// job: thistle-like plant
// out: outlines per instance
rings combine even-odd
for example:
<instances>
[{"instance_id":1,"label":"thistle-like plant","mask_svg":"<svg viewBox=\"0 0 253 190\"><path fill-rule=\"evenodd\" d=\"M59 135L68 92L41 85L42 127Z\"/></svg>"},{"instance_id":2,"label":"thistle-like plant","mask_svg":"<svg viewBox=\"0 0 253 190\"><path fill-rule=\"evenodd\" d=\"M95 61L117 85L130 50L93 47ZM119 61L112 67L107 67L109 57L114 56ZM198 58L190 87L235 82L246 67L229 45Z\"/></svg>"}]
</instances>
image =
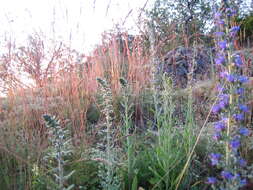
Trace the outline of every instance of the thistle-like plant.
<instances>
[{"instance_id":1,"label":"thistle-like plant","mask_svg":"<svg viewBox=\"0 0 253 190\"><path fill-rule=\"evenodd\" d=\"M105 119L104 127L100 132L101 137L102 141L99 143L97 148L95 151L95 156L99 156L101 160L104 160L100 164L99 176L102 178L101 185L103 189L108 190L118 190L120 187L120 183L117 175L116 174L116 166L118 161L117 156L117 148L115 144L115 136L116 130L113 125L113 107L112 92L110 87L106 80L105 80L98 78L97 80L100 85L102 100L103 101L101 106L102 108L101 113L104 115Z\"/></svg>"},{"instance_id":2,"label":"thistle-like plant","mask_svg":"<svg viewBox=\"0 0 253 190\"><path fill-rule=\"evenodd\" d=\"M69 190L73 188L74 186L73 184L67 187L65 187L66 182L71 176L74 172L74 171L69 172L71 173L65 174L64 167L67 161L65 157L70 155L72 153L71 140L69 133L69 130L60 126L60 121L54 116L47 115L43 115L43 117L46 123L46 126L48 129L49 142L50 142L49 150L47 154L44 158L45 160L50 162L51 163L57 163L57 166L53 165L52 168L52 172L55 178L57 187L56 188L60 190Z\"/></svg>"}]
</instances>

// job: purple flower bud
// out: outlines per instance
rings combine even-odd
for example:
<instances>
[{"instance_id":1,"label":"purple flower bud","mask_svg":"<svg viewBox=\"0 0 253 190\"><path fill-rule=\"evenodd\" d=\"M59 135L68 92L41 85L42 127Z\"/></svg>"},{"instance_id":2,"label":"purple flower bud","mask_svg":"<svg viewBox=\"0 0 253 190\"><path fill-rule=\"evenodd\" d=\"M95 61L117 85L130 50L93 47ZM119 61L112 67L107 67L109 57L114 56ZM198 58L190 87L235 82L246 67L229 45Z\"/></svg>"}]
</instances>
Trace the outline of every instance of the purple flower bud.
<instances>
[{"instance_id":1,"label":"purple flower bud","mask_svg":"<svg viewBox=\"0 0 253 190\"><path fill-rule=\"evenodd\" d=\"M208 177L206 183L209 184L213 184L217 183L217 179L214 177Z\"/></svg>"},{"instance_id":2,"label":"purple flower bud","mask_svg":"<svg viewBox=\"0 0 253 190\"><path fill-rule=\"evenodd\" d=\"M230 141L230 146L232 149L232 150L236 151L240 146L241 142L240 144L240 139L236 137L234 139Z\"/></svg>"},{"instance_id":3,"label":"purple flower bud","mask_svg":"<svg viewBox=\"0 0 253 190\"><path fill-rule=\"evenodd\" d=\"M217 165L221 157L221 154L217 153L211 153L209 157L211 161L212 166L213 165Z\"/></svg>"},{"instance_id":4,"label":"purple flower bud","mask_svg":"<svg viewBox=\"0 0 253 190\"><path fill-rule=\"evenodd\" d=\"M243 127L239 129L239 134L240 134L244 136L249 136L250 132L247 128Z\"/></svg>"},{"instance_id":5,"label":"purple flower bud","mask_svg":"<svg viewBox=\"0 0 253 190\"><path fill-rule=\"evenodd\" d=\"M234 177L232 173L228 171L222 171L221 174L221 176L225 179L229 180L233 178Z\"/></svg>"},{"instance_id":6,"label":"purple flower bud","mask_svg":"<svg viewBox=\"0 0 253 190\"><path fill-rule=\"evenodd\" d=\"M213 136L212 138L216 141L217 141L221 138L221 134L218 132L216 132Z\"/></svg>"}]
</instances>

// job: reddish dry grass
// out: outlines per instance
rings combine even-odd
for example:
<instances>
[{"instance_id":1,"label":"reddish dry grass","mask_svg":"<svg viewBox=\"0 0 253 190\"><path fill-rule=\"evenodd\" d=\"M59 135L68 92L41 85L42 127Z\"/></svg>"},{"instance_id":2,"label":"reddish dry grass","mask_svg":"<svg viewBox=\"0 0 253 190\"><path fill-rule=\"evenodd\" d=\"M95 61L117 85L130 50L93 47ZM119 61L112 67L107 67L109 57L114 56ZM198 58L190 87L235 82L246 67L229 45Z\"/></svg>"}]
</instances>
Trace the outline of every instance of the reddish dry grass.
<instances>
[{"instance_id":1,"label":"reddish dry grass","mask_svg":"<svg viewBox=\"0 0 253 190\"><path fill-rule=\"evenodd\" d=\"M42 44L45 42L40 38L33 38L29 47L15 48L9 45L8 58L5 54L6 65L6 71L11 74L5 77L5 85L7 80L11 84L20 84L7 86L7 99L5 99L7 108L3 113L2 121L10 121L8 125L15 125L16 130L22 130L27 143L34 144L36 140L40 139L40 143L36 143L39 149L46 146L43 141L46 137L46 130L41 116L46 113L55 115L60 118L63 126L66 126L70 122L74 144L88 144L90 140L85 133L87 124L86 114L89 107L92 103L96 103L96 96L98 89L97 77L105 78L110 82L114 98L120 94L120 85L119 81L120 77L126 78L132 86L134 95L138 95L145 86L149 85L150 77L149 56L144 50L143 42L140 37L136 37L131 43L130 47L127 34L123 34L121 43L119 45L118 36L112 36L94 51L92 56L84 56L76 53L61 45L55 47L53 53L49 54ZM33 85L28 87L22 83L18 75L15 74L15 68L18 68L28 75L33 81Z\"/></svg>"}]
</instances>

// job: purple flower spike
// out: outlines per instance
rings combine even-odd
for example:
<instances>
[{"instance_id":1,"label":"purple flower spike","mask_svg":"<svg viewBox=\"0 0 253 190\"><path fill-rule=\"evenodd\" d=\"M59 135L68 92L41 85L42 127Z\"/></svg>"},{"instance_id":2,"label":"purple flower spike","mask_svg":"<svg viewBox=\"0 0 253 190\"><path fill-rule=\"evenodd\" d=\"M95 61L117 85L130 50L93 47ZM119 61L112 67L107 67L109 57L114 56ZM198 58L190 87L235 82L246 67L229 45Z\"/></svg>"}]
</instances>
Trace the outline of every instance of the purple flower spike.
<instances>
[{"instance_id":1,"label":"purple flower spike","mask_svg":"<svg viewBox=\"0 0 253 190\"><path fill-rule=\"evenodd\" d=\"M235 151L239 148L241 143L240 142L239 138L234 138L234 139L230 141L230 147Z\"/></svg>"},{"instance_id":2,"label":"purple flower spike","mask_svg":"<svg viewBox=\"0 0 253 190\"><path fill-rule=\"evenodd\" d=\"M222 171L221 174L222 177L228 180L232 179L234 177L232 173L228 171Z\"/></svg>"},{"instance_id":3,"label":"purple flower spike","mask_svg":"<svg viewBox=\"0 0 253 190\"><path fill-rule=\"evenodd\" d=\"M239 129L239 134L243 135L244 136L249 136L250 134L250 132L247 128L243 127Z\"/></svg>"},{"instance_id":4,"label":"purple flower spike","mask_svg":"<svg viewBox=\"0 0 253 190\"><path fill-rule=\"evenodd\" d=\"M218 42L218 45L220 49L225 50L227 46L227 41L225 40L223 41Z\"/></svg>"},{"instance_id":5,"label":"purple flower spike","mask_svg":"<svg viewBox=\"0 0 253 190\"><path fill-rule=\"evenodd\" d=\"M218 164L221 157L221 154L217 153L211 153L209 157L211 161L212 166L213 165L217 165Z\"/></svg>"},{"instance_id":6,"label":"purple flower spike","mask_svg":"<svg viewBox=\"0 0 253 190\"><path fill-rule=\"evenodd\" d=\"M214 177L208 177L206 183L207 184L213 184L217 183L217 179Z\"/></svg>"}]
</instances>

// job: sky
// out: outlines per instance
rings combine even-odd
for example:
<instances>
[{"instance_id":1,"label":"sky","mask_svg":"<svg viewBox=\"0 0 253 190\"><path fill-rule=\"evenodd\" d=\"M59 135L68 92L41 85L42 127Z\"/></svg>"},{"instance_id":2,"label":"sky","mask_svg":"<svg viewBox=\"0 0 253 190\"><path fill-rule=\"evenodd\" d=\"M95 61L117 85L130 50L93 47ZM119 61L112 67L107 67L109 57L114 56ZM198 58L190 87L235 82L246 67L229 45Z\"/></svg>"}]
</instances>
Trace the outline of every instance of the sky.
<instances>
[{"instance_id":1,"label":"sky","mask_svg":"<svg viewBox=\"0 0 253 190\"><path fill-rule=\"evenodd\" d=\"M15 39L16 42L21 44L27 39L28 35L35 33L41 33L49 39L55 39L59 41L63 41L68 44L73 48L84 51L89 51L93 48L95 44L99 43L102 32L110 29L117 23L122 24L131 9L131 15L126 20L124 25L126 29L136 30L136 23L138 20L138 10L143 7L147 0L0 0L2 1L0 9L0 22L1 26L0 37L0 44L3 39ZM149 0L148 4L153 0Z\"/></svg>"}]
</instances>

